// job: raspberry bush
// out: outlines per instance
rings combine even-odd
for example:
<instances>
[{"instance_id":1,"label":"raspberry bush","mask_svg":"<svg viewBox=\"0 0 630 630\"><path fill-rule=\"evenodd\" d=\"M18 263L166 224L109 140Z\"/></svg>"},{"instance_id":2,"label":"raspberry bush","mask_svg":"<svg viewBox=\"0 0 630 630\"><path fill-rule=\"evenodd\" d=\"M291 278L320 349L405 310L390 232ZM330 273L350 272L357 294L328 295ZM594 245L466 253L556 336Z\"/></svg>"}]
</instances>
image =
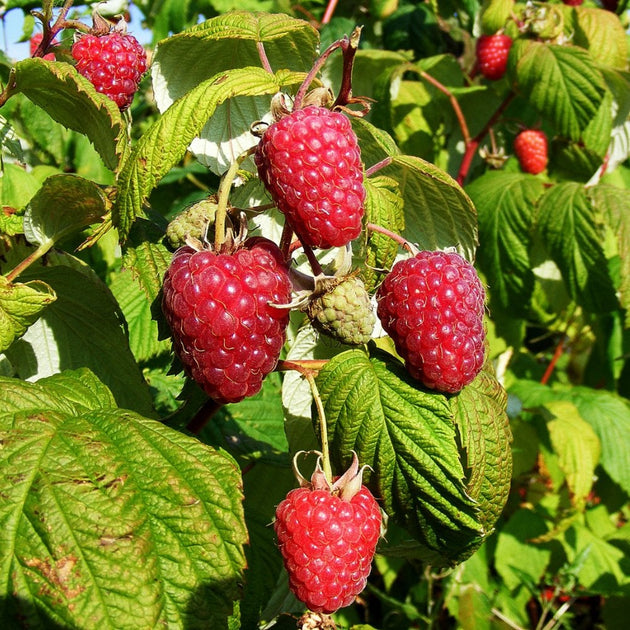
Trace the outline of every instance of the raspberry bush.
<instances>
[{"instance_id":1,"label":"raspberry bush","mask_svg":"<svg viewBox=\"0 0 630 630\"><path fill-rule=\"evenodd\" d=\"M282 13L265 13L266 3L243 3L240 10L224 12L219 3L122 2L7 3L3 19L18 19L23 48L6 50L1 63L0 114L3 120L0 231L0 511L2 515L0 625L9 628L363 628L622 627L630 586L626 564L630 485L629 284L630 84L628 80L627 3L394 2L344 3L307 1Z\"/></svg>"}]
</instances>

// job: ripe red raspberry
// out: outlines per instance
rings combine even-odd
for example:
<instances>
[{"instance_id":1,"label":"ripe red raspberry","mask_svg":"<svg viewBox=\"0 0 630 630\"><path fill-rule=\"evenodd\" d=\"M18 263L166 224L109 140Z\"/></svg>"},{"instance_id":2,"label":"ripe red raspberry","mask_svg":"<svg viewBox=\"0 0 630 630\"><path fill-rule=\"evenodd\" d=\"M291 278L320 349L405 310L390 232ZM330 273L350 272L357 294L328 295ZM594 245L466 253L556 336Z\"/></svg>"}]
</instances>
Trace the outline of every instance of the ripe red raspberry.
<instances>
[{"instance_id":1,"label":"ripe red raspberry","mask_svg":"<svg viewBox=\"0 0 630 630\"><path fill-rule=\"evenodd\" d=\"M483 76L490 80L499 80L505 75L509 52L512 44L512 40L509 36L502 34L495 34L493 35L481 35L477 41L476 48L476 53L480 71Z\"/></svg>"},{"instance_id":2,"label":"ripe red raspberry","mask_svg":"<svg viewBox=\"0 0 630 630\"><path fill-rule=\"evenodd\" d=\"M344 246L360 234L365 196L361 158L356 136L347 117L319 106L308 106L283 117L265 130L254 157L260 177L273 199L303 243L309 246L325 249L337 246Z\"/></svg>"},{"instance_id":3,"label":"ripe red raspberry","mask_svg":"<svg viewBox=\"0 0 630 630\"><path fill-rule=\"evenodd\" d=\"M30 50L30 54L32 57L39 46L42 41L43 37L43 33L39 32L33 34L29 42ZM42 58L46 60L54 61L55 57L54 53L46 53ZM52 42L53 45L58 43L56 40Z\"/></svg>"},{"instance_id":4,"label":"ripe red raspberry","mask_svg":"<svg viewBox=\"0 0 630 630\"><path fill-rule=\"evenodd\" d=\"M360 472L349 481L347 488L343 489L345 474L332 486L316 482L317 470L310 484L290 491L285 499L277 506L274 526L292 592L312 611L329 614L352 603L365 586L380 533L381 515L378 504L366 486L362 485ZM356 458L352 465L358 469Z\"/></svg>"},{"instance_id":5,"label":"ripe red raspberry","mask_svg":"<svg viewBox=\"0 0 630 630\"><path fill-rule=\"evenodd\" d=\"M377 291L377 314L385 330L391 337L411 376L421 381L426 387L449 393L455 393L472 381L482 368L485 350L485 332L483 323L485 291L473 266L457 253L421 251L413 257L396 263Z\"/></svg>"},{"instance_id":6,"label":"ripe red raspberry","mask_svg":"<svg viewBox=\"0 0 630 630\"><path fill-rule=\"evenodd\" d=\"M106 95L116 103L122 112L129 107L137 90L141 79L147 67L147 57L144 49L134 36L114 31L107 34L98 36L90 34L83 34L72 46L72 56L77 61L76 66L78 72L84 76L93 84L97 91Z\"/></svg>"},{"instance_id":7,"label":"ripe red raspberry","mask_svg":"<svg viewBox=\"0 0 630 630\"><path fill-rule=\"evenodd\" d=\"M534 174L538 174L544 171L547 165L548 157L548 147L547 138L544 132L537 130L528 129L521 132L517 135L514 141L514 151L521 167L526 173Z\"/></svg>"},{"instance_id":8,"label":"ripe red raspberry","mask_svg":"<svg viewBox=\"0 0 630 630\"><path fill-rule=\"evenodd\" d=\"M173 334L174 348L189 375L219 404L237 402L258 392L265 376L274 369L284 342L284 336L289 317L287 309L280 309L270 305L290 303L291 287L287 267L283 262L279 248L272 241L259 237L250 239L230 253L215 253L209 250L196 251L190 246L183 246L175 252L172 262L165 275L163 286L163 311Z\"/></svg>"}]
</instances>

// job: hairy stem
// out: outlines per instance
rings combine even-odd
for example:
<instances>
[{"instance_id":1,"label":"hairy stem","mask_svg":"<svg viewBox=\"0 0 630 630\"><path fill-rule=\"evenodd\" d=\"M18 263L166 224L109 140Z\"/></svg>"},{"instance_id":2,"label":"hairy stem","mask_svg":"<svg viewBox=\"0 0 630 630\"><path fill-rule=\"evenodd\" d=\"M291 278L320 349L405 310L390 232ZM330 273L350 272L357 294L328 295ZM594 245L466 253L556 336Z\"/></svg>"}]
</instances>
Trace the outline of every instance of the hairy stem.
<instances>
[{"instance_id":1,"label":"hairy stem","mask_svg":"<svg viewBox=\"0 0 630 630\"><path fill-rule=\"evenodd\" d=\"M322 465L325 477L330 484L333 480L332 469L330 461L330 457L326 419L322 401L316 384L315 377L312 372L307 372L305 377L309 384L317 410L320 433L320 437L322 452Z\"/></svg>"},{"instance_id":2,"label":"hairy stem","mask_svg":"<svg viewBox=\"0 0 630 630\"><path fill-rule=\"evenodd\" d=\"M5 277L8 282L12 282L26 269L33 263L46 254L52 247L54 243L53 239L39 246L10 271Z\"/></svg>"},{"instance_id":3,"label":"hairy stem","mask_svg":"<svg viewBox=\"0 0 630 630\"><path fill-rule=\"evenodd\" d=\"M258 53L262 66L268 73L273 74L273 70L268 59L264 46L264 42L257 42L257 49Z\"/></svg>"}]
</instances>

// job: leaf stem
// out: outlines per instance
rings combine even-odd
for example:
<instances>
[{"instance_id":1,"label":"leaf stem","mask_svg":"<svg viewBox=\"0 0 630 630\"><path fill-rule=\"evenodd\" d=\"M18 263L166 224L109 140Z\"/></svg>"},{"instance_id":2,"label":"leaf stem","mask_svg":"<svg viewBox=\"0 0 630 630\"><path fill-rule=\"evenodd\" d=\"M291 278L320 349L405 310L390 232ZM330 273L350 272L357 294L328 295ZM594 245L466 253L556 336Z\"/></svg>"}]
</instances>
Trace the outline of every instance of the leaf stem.
<instances>
[{"instance_id":1,"label":"leaf stem","mask_svg":"<svg viewBox=\"0 0 630 630\"><path fill-rule=\"evenodd\" d=\"M339 0L329 0L323 18L322 16L321 24L328 24L331 20L333 16L335 10Z\"/></svg>"},{"instance_id":2,"label":"leaf stem","mask_svg":"<svg viewBox=\"0 0 630 630\"><path fill-rule=\"evenodd\" d=\"M482 140L505 110L516 95L515 92L510 92L494 113L480 132L472 139L467 143L464 155L462 160L457 178L457 182L462 186L467 176L474 156Z\"/></svg>"},{"instance_id":3,"label":"leaf stem","mask_svg":"<svg viewBox=\"0 0 630 630\"><path fill-rule=\"evenodd\" d=\"M8 282L13 282L22 272L48 252L54 244L54 240L49 240L49 241L40 245L32 252L12 269L5 277Z\"/></svg>"},{"instance_id":4,"label":"leaf stem","mask_svg":"<svg viewBox=\"0 0 630 630\"><path fill-rule=\"evenodd\" d=\"M257 44L257 49L260 60L263 68L270 74L274 74L264 47L264 43L260 40Z\"/></svg>"},{"instance_id":5,"label":"leaf stem","mask_svg":"<svg viewBox=\"0 0 630 630\"><path fill-rule=\"evenodd\" d=\"M366 228L369 231L379 233L389 237L400 245L408 252L415 255L417 251L413 244L397 233L393 232L388 229L376 224L372 223L367 223Z\"/></svg>"},{"instance_id":6,"label":"leaf stem","mask_svg":"<svg viewBox=\"0 0 630 630\"><path fill-rule=\"evenodd\" d=\"M216 252L219 251L225 239L225 227L228 201L231 188L241 163L256 150L256 145L245 151L232 162L228 170L224 175L219 186L217 206L215 218L215 234L214 247Z\"/></svg>"},{"instance_id":7,"label":"leaf stem","mask_svg":"<svg viewBox=\"0 0 630 630\"><path fill-rule=\"evenodd\" d=\"M369 178L378 171L383 168L384 168L393 162L391 157L387 157L368 168L365 172L365 178Z\"/></svg>"}]
</instances>

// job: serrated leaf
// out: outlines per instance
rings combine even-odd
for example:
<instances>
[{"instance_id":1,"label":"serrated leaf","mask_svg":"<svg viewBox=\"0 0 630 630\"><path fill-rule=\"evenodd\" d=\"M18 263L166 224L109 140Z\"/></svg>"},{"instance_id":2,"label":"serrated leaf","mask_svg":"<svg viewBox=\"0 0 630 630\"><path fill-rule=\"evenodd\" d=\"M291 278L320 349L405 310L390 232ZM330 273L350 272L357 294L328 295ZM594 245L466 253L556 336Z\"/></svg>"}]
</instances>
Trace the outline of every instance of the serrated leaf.
<instances>
[{"instance_id":1,"label":"serrated leaf","mask_svg":"<svg viewBox=\"0 0 630 630\"><path fill-rule=\"evenodd\" d=\"M512 514L497 536L497 546L494 554L496 569L507 587L513 591L523 584L524 575L536 584L539 582L551 558L551 551L549 547L529 541L539 538L547 532L547 527L542 516L532 510L525 508L521 508Z\"/></svg>"},{"instance_id":2,"label":"serrated leaf","mask_svg":"<svg viewBox=\"0 0 630 630\"><path fill-rule=\"evenodd\" d=\"M456 431L447 399L442 395L424 391L411 381L401 364L385 353L377 352L371 357L361 350L350 350L333 357L319 373L317 382L326 415L333 460L338 470L346 470L355 450L361 464L371 466L374 472L369 474L369 482L389 516L408 530L422 545L425 559L438 566L452 565L462 560L485 534L475 502L467 495L463 481L465 476L457 445Z\"/></svg>"},{"instance_id":3,"label":"serrated leaf","mask_svg":"<svg viewBox=\"0 0 630 630\"><path fill-rule=\"evenodd\" d=\"M489 171L466 188L475 204L478 214L480 247L478 251L478 263L487 279L493 299L516 315L527 311L534 284L529 252L531 243L536 204L544 191L543 183L536 176L498 171Z\"/></svg>"},{"instance_id":4,"label":"serrated leaf","mask_svg":"<svg viewBox=\"0 0 630 630\"><path fill-rule=\"evenodd\" d=\"M107 211L107 201L101 189L93 183L75 175L61 174L49 177L29 203L24 218L24 232L30 243L50 248L58 241L82 228L102 220Z\"/></svg>"},{"instance_id":5,"label":"serrated leaf","mask_svg":"<svg viewBox=\"0 0 630 630\"><path fill-rule=\"evenodd\" d=\"M573 504L579 507L584 505L585 500L591 490L595 476L595 469L598 463L601 449L599 440L590 424L583 420L576 406L568 401L550 401L544 405L546 419L552 446L559 459L559 465L565 474L568 487L571 493L571 500Z\"/></svg>"},{"instance_id":6,"label":"serrated leaf","mask_svg":"<svg viewBox=\"0 0 630 630\"><path fill-rule=\"evenodd\" d=\"M93 144L107 167L115 171L124 158L127 150L127 141L126 128L117 105L106 96L96 91L91 82L79 74L73 66L64 62L49 61L38 58L29 58L17 63L15 67L15 77L16 91L23 93L28 99L43 109L55 120L67 128L72 129L87 136Z\"/></svg>"},{"instance_id":7,"label":"serrated leaf","mask_svg":"<svg viewBox=\"0 0 630 630\"><path fill-rule=\"evenodd\" d=\"M482 29L484 33L490 35L494 34L501 29L505 27L506 23L511 16L514 10L514 0L485 0L482 5L480 21Z\"/></svg>"},{"instance_id":8,"label":"serrated leaf","mask_svg":"<svg viewBox=\"0 0 630 630\"><path fill-rule=\"evenodd\" d=\"M582 587L600 595L628 594L630 587L630 580L627 568L627 557L622 550L602 539L597 532L593 532L583 525L576 522L561 540L569 561L577 564L572 572Z\"/></svg>"},{"instance_id":9,"label":"serrated leaf","mask_svg":"<svg viewBox=\"0 0 630 630\"><path fill-rule=\"evenodd\" d=\"M373 166L379 162L389 157L400 154L400 150L393 139L389 134L362 118L352 118L351 121L353 129L357 136L358 142L361 152L361 158L366 168Z\"/></svg>"},{"instance_id":10,"label":"serrated leaf","mask_svg":"<svg viewBox=\"0 0 630 630\"><path fill-rule=\"evenodd\" d=\"M398 181L404 202L405 226L405 237L421 249L435 250L453 247L468 260L473 260L477 243L477 216L475 207L466 193L448 174L432 164L414 156L396 155L389 159L387 165L377 171L379 175L384 175Z\"/></svg>"},{"instance_id":11,"label":"serrated leaf","mask_svg":"<svg viewBox=\"0 0 630 630\"><path fill-rule=\"evenodd\" d=\"M486 364L482 371L471 384L463 389L459 395L450 399L450 404L461 438L461 443L466 452L467 494L476 500L479 506L479 518L486 532L492 530L504 507L511 487L512 467L512 456L511 447L512 437L509 420L506 412L507 404L507 394L498 382L490 365Z\"/></svg>"},{"instance_id":12,"label":"serrated leaf","mask_svg":"<svg viewBox=\"0 0 630 630\"><path fill-rule=\"evenodd\" d=\"M114 225L118 227L123 240L128 234L133 221L142 211L143 203L162 177L183 157L190 143L198 134L220 104L236 96L256 96L276 93L283 87L300 83L303 76L283 71L274 76L260 68L248 67L222 72L199 84L169 108L144 134L125 163L118 177L118 198L112 214Z\"/></svg>"},{"instance_id":13,"label":"serrated leaf","mask_svg":"<svg viewBox=\"0 0 630 630\"><path fill-rule=\"evenodd\" d=\"M619 17L610 11L598 8L583 6L577 6L573 8L575 12L573 39L573 43L588 50L595 61L600 64L623 70L627 69L628 56L626 34Z\"/></svg>"},{"instance_id":14,"label":"serrated leaf","mask_svg":"<svg viewBox=\"0 0 630 630\"><path fill-rule=\"evenodd\" d=\"M603 231L602 218L598 216L588 198L586 189L581 184L566 182L550 188L540 200L538 219L538 230L542 240L551 258L561 270L564 283L571 297L586 309L592 312L607 312L619 308L602 246L603 240Z\"/></svg>"},{"instance_id":15,"label":"serrated leaf","mask_svg":"<svg viewBox=\"0 0 630 630\"><path fill-rule=\"evenodd\" d=\"M0 420L3 448L0 453L4 492L0 498L0 518L5 525L0 534L0 570L3 576L0 617L9 625L39 620L44 626L83 627L86 620L103 629L167 626L195 629L224 626L238 592L244 566L243 546L248 538L243 523L239 469L230 458L160 423L111 405L102 394L97 402L88 397L75 403L64 396L75 385L77 393L104 389L90 372L84 371L59 375L32 384L0 377L0 399L14 402L9 410L1 404Z\"/></svg>"},{"instance_id":16,"label":"serrated leaf","mask_svg":"<svg viewBox=\"0 0 630 630\"><path fill-rule=\"evenodd\" d=\"M575 46L550 44L526 39L518 39L512 44L508 62L508 68L512 81L517 85L518 89L539 112L553 122L559 133L577 141L600 107L606 88L601 74L586 50Z\"/></svg>"},{"instance_id":17,"label":"serrated leaf","mask_svg":"<svg viewBox=\"0 0 630 630\"><path fill-rule=\"evenodd\" d=\"M285 69L297 72L304 72L310 69L315 58L319 34L308 22L282 14L254 13L243 11L232 11L208 20L161 42L157 47L152 65L153 84L158 107L163 112L180 97L216 75L236 68L255 67L262 69L258 46L263 45L268 61L274 71Z\"/></svg>"},{"instance_id":18,"label":"serrated leaf","mask_svg":"<svg viewBox=\"0 0 630 630\"><path fill-rule=\"evenodd\" d=\"M149 415L153 413L148 389L131 351L122 327L117 304L109 290L96 276L76 268L63 265L39 266L33 265L20 277L44 282L56 292L57 299L42 312L41 316L6 353L20 378L35 380L68 369L88 367L112 390L120 406Z\"/></svg>"},{"instance_id":19,"label":"serrated leaf","mask_svg":"<svg viewBox=\"0 0 630 630\"><path fill-rule=\"evenodd\" d=\"M589 197L594 208L605 217L606 221L616 238L618 253L621 266L619 274L621 280L619 288L619 298L621 306L625 309L626 328L630 326L630 201L627 190L600 184L588 190Z\"/></svg>"},{"instance_id":20,"label":"serrated leaf","mask_svg":"<svg viewBox=\"0 0 630 630\"><path fill-rule=\"evenodd\" d=\"M564 400L573 403L579 411L581 417L592 426L601 444L600 464L612 479L622 487L625 492L630 493L630 441L630 407L625 399L611 392L576 386L569 388L550 388L534 382L521 380L509 389L522 400L524 406L530 408L542 405L554 400Z\"/></svg>"},{"instance_id":21,"label":"serrated leaf","mask_svg":"<svg viewBox=\"0 0 630 630\"><path fill-rule=\"evenodd\" d=\"M44 309L56 299L56 295L53 289L44 282L38 281L33 281L25 283L10 283L5 276L0 276L0 352L4 352L13 342L24 334L28 328L39 316Z\"/></svg>"},{"instance_id":22,"label":"serrated leaf","mask_svg":"<svg viewBox=\"0 0 630 630\"><path fill-rule=\"evenodd\" d=\"M365 179L366 199L364 204L366 221L387 229L395 233L402 234L405 226L403 208L403 200L399 192L398 182L383 175ZM368 231L365 255L365 266L362 270L362 277L366 285L367 290L371 291L376 285L379 275L377 270L388 270L393 264L399 249L397 244L392 238L375 231Z\"/></svg>"}]
</instances>

